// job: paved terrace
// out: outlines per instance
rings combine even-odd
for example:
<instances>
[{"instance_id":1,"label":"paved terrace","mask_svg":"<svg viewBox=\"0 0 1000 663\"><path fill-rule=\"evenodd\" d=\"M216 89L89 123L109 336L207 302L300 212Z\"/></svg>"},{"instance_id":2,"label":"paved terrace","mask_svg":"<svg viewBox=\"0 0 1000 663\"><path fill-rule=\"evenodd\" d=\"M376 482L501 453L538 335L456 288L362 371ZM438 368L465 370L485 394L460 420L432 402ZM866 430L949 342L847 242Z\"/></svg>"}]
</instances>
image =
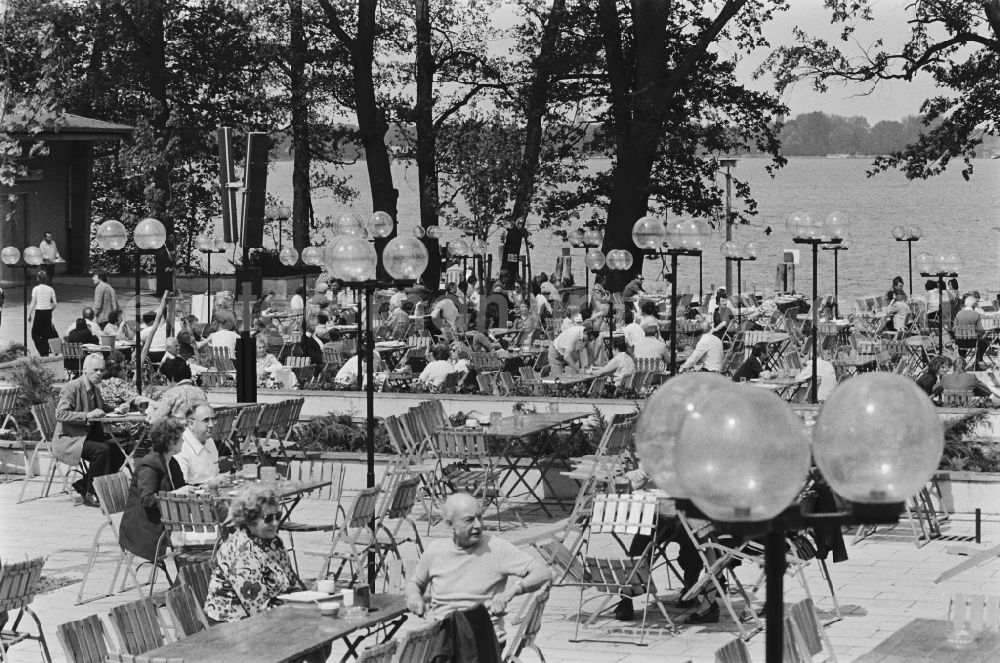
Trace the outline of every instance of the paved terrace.
<instances>
[{"instance_id":1,"label":"paved terrace","mask_svg":"<svg viewBox=\"0 0 1000 663\"><path fill-rule=\"evenodd\" d=\"M827 628L839 661L850 661L869 651L914 618L946 618L949 597L956 592L1000 594L1000 558L974 568L942 584L934 584L936 576L967 558L946 552L954 546L985 547L1000 540L1000 518L984 521L982 546L938 539L919 549L912 542L905 521L897 528L848 546L850 560L829 567L845 617ZM137 598L134 591L80 605L73 605L93 535L102 520L99 510L75 505L68 493L17 505L19 482L0 484L0 557L5 562L46 555L45 578L71 583L36 597L33 607L42 618L55 662L67 661L56 636L57 624L95 614L105 617L112 606ZM735 636L735 628L725 615L718 625L681 626L678 635L660 633L648 638L647 648L603 642L571 643L579 594L575 588L554 588L546 610L539 643L549 663L578 663L585 647L587 663L712 661L714 651ZM552 522L539 520L522 508L522 523L507 512L502 535L514 541L540 535L552 528ZM319 568L318 554L326 550L327 535L315 534L297 536L304 578L311 577ZM106 544L88 583L88 596L108 586L116 553ZM823 617L832 615L828 591L816 565L807 568L808 581ZM331 516L330 502L304 500L295 511L295 520L319 521ZM973 532L972 520L958 515L944 525L946 535L969 538ZM41 660L36 644L27 641L12 649L12 661L27 663ZM764 633L759 633L748 642L755 661L764 661ZM805 596L799 582L786 578L786 603ZM607 629L623 623L599 620L589 634L599 639L608 637ZM760 573L757 567L745 564L737 571L744 582L754 583ZM349 487L363 483L363 465L349 465ZM675 598L677 583L669 590L665 570L656 576L662 594ZM415 549L409 544L403 549L406 564L415 560ZM666 624L653 607L651 626L662 628ZM430 537L447 536L443 524L432 526ZM492 507L487 514L487 526L496 525ZM617 555L617 546L609 541L605 552ZM538 660L530 650L525 656L526 663ZM427 520L419 518L422 536L426 531ZM673 615L679 623L684 615L672 608ZM344 652L334 649L335 661Z\"/></svg>"}]
</instances>

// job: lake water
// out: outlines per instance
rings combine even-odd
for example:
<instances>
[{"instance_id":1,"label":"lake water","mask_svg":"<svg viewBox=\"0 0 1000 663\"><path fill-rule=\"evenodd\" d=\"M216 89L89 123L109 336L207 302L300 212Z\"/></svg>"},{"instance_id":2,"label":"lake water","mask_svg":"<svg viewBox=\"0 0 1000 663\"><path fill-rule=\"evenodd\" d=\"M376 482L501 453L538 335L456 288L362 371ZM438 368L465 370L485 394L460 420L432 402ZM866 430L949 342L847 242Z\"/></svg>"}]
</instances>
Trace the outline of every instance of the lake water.
<instances>
[{"instance_id":1,"label":"lake water","mask_svg":"<svg viewBox=\"0 0 1000 663\"><path fill-rule=\"evenodd\" d=\"M765 171L765 159L740 159L732 174L749 182L760 212L751 225L734 227L734 239L742 244L753 239L762 247L757 261L743 263L744 291L771 291L774 286L775 269L786 249L797 248L785 226L785 218L796 210L823 215L836 210L848 214L851 221L851 246L839 256L839 287L842 298L882 293L888 289L893 275L907 276L907 244L893 240L891 232L895 225L919 225L925 237L913 245L914 262L919 252L957 252L965 264L959 276L961 289L995 293L1000 287L1000 160L977 160L971 181L964 181L957 166L941 176L921 181L908 181L899 173L887 173L874 178L864 176L870 161L863 159L793 158L772 180ZM419 224L417 172L413 163L397 162L393 168L394 185L399 189L399 218L402 233ZM533 271L551 271L564 243L549 231L535 231L531 256ZM724 281L725 263L718 249L725 239L717 232L703 258L705 288ZM268 191L290 205L292 162L275 162L268 178ZM354 210L365 213L371 205L364 162L345 168L360 196L354 203ZM694 258L680 258L678 287L681 292L698 291L698 266ZM820 251L818 275L820 293L833 293L833 252ZM811 293L811 255L804 245L796 272L796 291ZM317 217L339 214L347 209L317 195L313 202ZM573 250L575 280L583 283L582 249ZM655 279L660 271L659 262L646 261L645 276ZM501 247L498 232L488 242L496 262ZM923 293L923 279L914 273L914 294ZM459 232L445 229L445 239L458 238ZM773 230L769 236L763 232L767 226Z\"/></svg>"}]
</instances>

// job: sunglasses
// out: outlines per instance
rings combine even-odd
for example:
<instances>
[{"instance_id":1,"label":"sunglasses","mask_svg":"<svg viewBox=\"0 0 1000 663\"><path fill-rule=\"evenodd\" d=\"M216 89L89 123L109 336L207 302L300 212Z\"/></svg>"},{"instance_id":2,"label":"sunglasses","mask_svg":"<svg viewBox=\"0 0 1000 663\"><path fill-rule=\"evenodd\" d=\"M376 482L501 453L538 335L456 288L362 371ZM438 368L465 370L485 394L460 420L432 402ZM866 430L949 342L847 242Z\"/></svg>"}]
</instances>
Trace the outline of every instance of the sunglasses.
<instances>
[{"instance_id":1,"label":"sunglasses","mask_svg":"<svg viewBox=\"0 0 1000 663\"><path fill-rule=\"evenodd\" d=\"M280 522L280 515L276 513L270 514L266 516L262 516L261 519L264 523L269 524L274 524Z\"/></svg>"}]
</instances>

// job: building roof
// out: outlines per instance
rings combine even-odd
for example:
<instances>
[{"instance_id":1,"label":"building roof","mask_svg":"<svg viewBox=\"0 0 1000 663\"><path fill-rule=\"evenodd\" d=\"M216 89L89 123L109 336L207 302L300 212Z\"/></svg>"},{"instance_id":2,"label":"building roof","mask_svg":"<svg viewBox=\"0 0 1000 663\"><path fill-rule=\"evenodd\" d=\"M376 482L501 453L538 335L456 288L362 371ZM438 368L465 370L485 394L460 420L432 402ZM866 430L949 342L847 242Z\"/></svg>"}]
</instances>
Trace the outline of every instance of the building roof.
<instances>
[{"instance_id":1,"label":"building roof","mask_svg":"<svg viewBox=\"0 0 1000 663\"><path fill-rule=\"evenodd\" d=\"M84 140L114 140L131 134L133 127L68 113L63 113L56 122L54 117L44 123L47 128L31 137L36 140L57 141ZM9 122L5 128L12 136L26 135L22 128Z\"/></svg>"}]
</instances>

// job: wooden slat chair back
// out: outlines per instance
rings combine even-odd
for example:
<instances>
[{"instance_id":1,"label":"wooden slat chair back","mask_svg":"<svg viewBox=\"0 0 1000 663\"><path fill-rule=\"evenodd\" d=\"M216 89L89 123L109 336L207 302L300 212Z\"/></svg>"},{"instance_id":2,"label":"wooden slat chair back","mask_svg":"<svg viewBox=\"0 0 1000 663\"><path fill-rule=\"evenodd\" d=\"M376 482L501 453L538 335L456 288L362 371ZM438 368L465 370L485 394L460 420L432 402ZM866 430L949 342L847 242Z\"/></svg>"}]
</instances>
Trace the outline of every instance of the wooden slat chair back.
<instances>
[{"instance_id":1,"label":"wooden slat chair back","mask_svg":"<svg viewBox=\"0 0 1000 663\"><path fill-rule=\"evenodd\" d=\"M583 563L581 557L559 540L553 540L538 544L534 544L543 560L557 571L553 578L553 586L559 586L567 585L574 586L590 581L590 576Z\"/></svg>"},{"instance_id":2,"label":"wooden slat chair back","mask_svg":"<svg viewBox=\"0 0 1000 663\"><path fill-rule=\"evenodd\" d=\"M206 617L192 587L186 584L179 584L167 591L165 597L166 607L175 631L175 638L180 639L207 629L209 625Z\"/></svg>"},{"instance_id":3,"label":"wooden slat chair back","mask_svg":"<svg viewBox=\"0 0 1000 663\"><path fill-rule=\"evenodd\" d=\"M740 638L736 638L715 651L714 659L715 663L753 663L748 649L744 641Z\"/></svg>"},{"instance_id":4,"label":"wooden slat chair back","mask_svg":"<svg viewBox=\"0 0 1000 663\"><path fill-rule=\"evenodd\" d=\"M512 395L516 389L516 386L512 374L507 371L500 371L498 374L498 378L501 391L506 395Z\"/></svg>"},{"instance_id":5,"label":"wooden slat chair back","mask_svg":"<svg viewBox=\"0 0 1000 663\"><path fill-rule=\"evenodd\" d=\"M305 356L289 356L285 358L284 365L287 367L304 367L310 365L310 358Z\"/></svg>"},{"instance_id":6,"label":"wooden slat chair back","mask_svg":"<svg viewBox=\"0 0 1000 663\"><path fill-rule=\"evenodd\" d=\"M485 395L494 395L494 382L490 377L480 372L476 376L477 384L480 394Z\"/></svg>"},{"instance_id":7,"label":"wooden slat chair back","mask_svg":"<svg viewBox=\"0 0 1000 663\"><path fill-rule=\"evenodd\" d=\"M520 655L527 648L533 649L541 661L545 660L536 640L542 624L542 617L550 592L550 583L545 583L541 588L534 592L524 604L518 614L510 623L517 626L517 630L507 644L503 657L504 663L522 663Z\"/></svg>"},{"instance_id":8,"label":"wooden slat chair back","mask_svg":"<svg viewBox=\"0 0 1000 663\"><path fill-rule=\"evenodd\" d=\"M599 398L603 396L605 392L605 388L609 379L605 376L600 376L593 379L591 382L586 395L589 398Z\"/></svg>"},{"instance_id":9,"label":"wooden slat chair back","mask_svg":"<svg viewBox=\"0 0 1000 663\"><path fill-rule=\"evenodd\" d=\"M519 376L522 381L532 381L537 380L539 376L535 372L532 367L522 366L519 369Z\"/></svg>"},{"instance_id":10,"label":"wooden slat chair back","mask_svg":"<svg viewBox=\"0 0 1000 663\"><path fill-rule=\"evenodd\" d=\"M158 542L156 550L156 561L158 562L170 556L165 549L171 544L171 533L214 534L217 542L220 532L220 506L212 496L205 495L181 494L170 492L158 492L157 499L164 531ZM162 564L154 564L149 586L151 596L155 583L157 574ZM210 558L213 550L205 550L196 555L194 561L203 561Z\"/></svg>"},{"instance_id":11,"label":"wooden slat chair back","mask_svg":"<svg viewBox=\"0 0 1000 663\"><path fill-rule=\"evenodd\" d=\"M446 375L442 382L436 389L437 392L449 393L458 387L460 374L455 372Z\"/></svg>"},{"instance_id":12,"label":"wooden slat chair back","mask_svg":"<svg viewBox=\"0 0 1000 663\"><path fill-rule=\"evenodd\" d=\"M342 512L341 506L345 472L344 464L310 460L294 460L289 462L289 479L293 481L314 482L332 482L328 485L305 494L306 499L330 501L334 503L332 517L321 522L285 521L278 527L282 531L288 533L289 541L286 550L291 552L294 566L298 570L296 545L294 541L294 533L317 532L331 532L335 530L338 514Z\"/></svg>"},{"instance_id":13,"label":"wooden slat chair back","mask_svg":"<svg viewBox=\"0 0 1000 663\"><path fill-rule=\"evenodd\" d=\"M365 567L364 555L377 535L370 528L370 523L375 520L381 488L376 486L359 491L343 518L339 518L335 525L330 550L325 554L317 579L325 579L330 573L332 560L339 560L339 565L333 572L333 579L338 580L345 566L350 566L351 572L349 581L352 585ZM347 551L343 552L337 549L343 544L347 546Z\"/></svg>"},{"instance_id":14,"label":"wooden slat chair back","mask_svg":"<svg viewBox=\"0 0 1000 663\"><path fill-rule=\"evenodd\" d=\"M958 631L963 630L976 634L984 631L997 632L1000 628L1000 596L994 595L970 595L959 593L952 596L949 607L949 620L952 630Z\"/></svg>"},{"instance_id":15,"label":"wooden slat chair back","mask_svg":"<svg viewBox=\"0 0 1000 663\"><path fill-rule=\"evenodd\" d=\"M427 663L431 661L443 628L440 622L435 622L427 626L407 633L403 638L398 650L395 663Z\"/></svg>"},{"instance_id":16,"label":"wooden slat chair back","mask_svg":"<svg viewBox=\"0 0 1000 663\"><path fill-rule=\"evenodd\" d=\"M339 367L344 363L345 357L343 353L335 348L329 347L322 348L323 360L325 364L331 364Z\"/></svg>"},{"instance_id":17,"label":"wooden slat chair back","mask_svg":"<svg viewBox=\"0 0 1000 663\"><path fill-rule=\"evenodd\" d=\"M76 605L92 600L109 597L115 594L114 588L120 571L124 565L125 573L122 584L130 577L140 597L142 595L133 564L134 556L119 546L118 527L112 517L125 511L131 479L127 472L119 472L94 478L93 489L99 501L99 507L104 519L95 532L84 573L76 599ZM119 554L114 574L108 588L107 593L93 597L85 601L83 597L89 575L93 568L100 548L100 541L105 528L109 531Z\"/></svg>"},{"instance_id":18,"label":"wooden slat chair back","mask_svg":"<svg viewBox=\"0 0 1000 663\"><path fill-rule=\"evenodd\" d=\"M589 529L591 534L644 535L652 536L657 518L657 499L654 495L646 494L620 495L612 494L595 496Z\"/></svg>"},{"instance_id":19,"label":"wooden slat chair back","mask_svg":"<svg viewBox=\"0 0 1000 663\"><path fill-rule=\"evenodd\" d=\"M238 445L233 444L232 439L233 427L238 414L237 409L225 409L216 411L216 418L213 430L213 439L218 446L228 448L233 459L237 464L242 465L242 454Z\"/></svg>"},{"instance_id":20,"label":"wooden slat chair back","mask_svg":"<svg viewBox=\"0 0 1000 663\"><path fill-rule=\"evenodd\" d=\"M941 402L942 406L951 407L982 407L982 399L974 394L972 390L949 390L942 390Z\"/></svg>"},{"instance_id":21,"label":"wooden slat chair back","mask_svg":"<svg viewBox=\"0 0 1000 663\"><path fill-rule=\"evenodd\" d=\"M55 425L55 401L48 402L31 406L32 415L40 434L40 439L36 445L33 457L38 457L41 453L45 452L51 455L52 443ZM47 497L51 491L51 487L57 472L63 476L63 486L61 492L66 492L68 488L68 474L75 471L82 476L86 471L87 463L81 459L77 466L64 471L61 462L57 461L54 457L50 457L48 467L39 497ZM26 474L18 502L23 501L28 478ZM35 467L35 460L29 460L29 467Z\"/></svg>"},{"instance_id":22,"label":"wooden slat chair back","mask_svg":"<svg viewBox=\"0 0 1000 663\"><path fill-rule=\"evenodd\" d=\"M79 376L81 372L86 353L80 343L71 343L63 339L62 344L62 351L64 358L63 364L67 374L74 378Z\"/></svg>"},{"instance_id":23,"label":"wooden slat chair back","mask_svg":"<svg viewBox=\"0 0 1000 663\"><path fill-rule=\"evenodd\" d=\"M178 581L186 585L191 588L194 597L199 606L203 606L208 592L208 586L212 571L212 566L210 561L202 561L204 562L183 565L178 570Z\"/></svg>"},{"instance_id":24,"label":"wooden slat chair back","mask_svg":"<svg viewBox=\"0 0 1000 663\"><path fill-rule=\"evenodd\" d=\"M208 348L212 361L213 365L218 372L227 373L235 370L232 355L228 347L221 347L209 346Z\"/></svg>"},{"instance_id":25,"label":"wooden slat chair back","mask_svg":"<svg viewBox=\"0 0 1000 663\"><path fill-rule=\"evenodd\" d=\"M656 371L664 371L666 368L666 364L662 359L656 358L639 358L634 360L637 371L647 371L651 372Z\"/></svg>"},{"instance_id":26,"label":"wooden slat chair back","mask_svg":"<svg viewBox=\"0 0 1000 663\"><path fill-rule=\"evenodd\" d=\"M811 598L806 598L791 606L786 613L786 649L794 647L799 655L791 658L786 656L785 660L793 661L798 660L814 663L836 662L836 657L825 629L816 615L814 604ZM821 653L823 658L815 659Z\"/></svg>"},{"instance_id":27,"label":"wooden slat chair back","mask_svg":"<svg viewBox=\"0 0 1000 663\"><path fill-rule=\"evenodd\" d=\"M113 607L109 613L110 620L121 650L125 653L135 656L143 654L165 644L164 627L156 605L151 598L142 599Z\"/></svg>"},{"instance_id":28,"label":"wooden slat chair back","mask_svg":"<svg viewBox=\"0 0 1000 663\"><path fill-rule=\"evenodd\" d=\"M392 640L376 645L367 647L363 650L357 660L357 663L393 663L398 646L398 640Z\"/></svg>"},{"instance_id":29,"label":"wooden slat chair back","mask_svg":"<svg viewBox=\"0 0 1000 663\"><path fill-rule=\"evenodd\" d=\"M70 663L106 663L110 657L118 654L108 636L104 624L97 615L91 615L83 619L60 624L57 628L57 636Z\"/></svg>"},{"instance_id":30,"label":"wooden slat chair back","mask_svg":"<svg viewBox=\"0 0 1000 663\"><path fill-rule=\"evenodd\" d=\"M239 447L242 452L246 452L246 448L252 442L257 448L258 454L262 454L262 450L254 434L258 420L261 414L263 407L261 404L240 409L233 426L230 437L230 443L235 447Z\"/></svg>"}]
</instances>

